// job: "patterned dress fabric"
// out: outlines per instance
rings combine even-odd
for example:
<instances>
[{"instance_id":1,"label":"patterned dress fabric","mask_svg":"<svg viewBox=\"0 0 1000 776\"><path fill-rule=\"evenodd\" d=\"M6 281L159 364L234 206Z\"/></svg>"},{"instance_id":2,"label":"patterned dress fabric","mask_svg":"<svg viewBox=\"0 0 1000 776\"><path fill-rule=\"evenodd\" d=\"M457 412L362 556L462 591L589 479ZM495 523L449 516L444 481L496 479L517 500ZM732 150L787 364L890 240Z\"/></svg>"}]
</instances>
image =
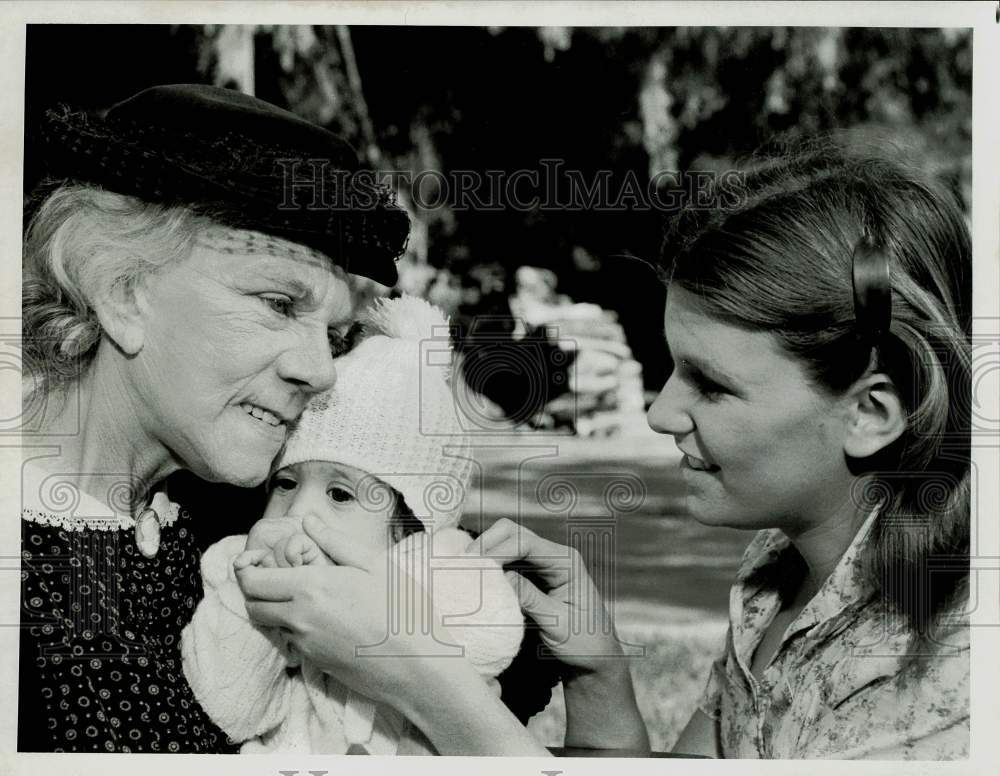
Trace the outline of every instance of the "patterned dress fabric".
<instances>
[{"instance_id":1,"label":"patterned dress fabric","mask_svg":"<svg viewBox=\"0 0 1000 776\"><path fill-rule=\"evenodd\" d=\"M42 477L29 463L23 485L20 661L18 703L18 750L49 752L149 752L226 753L238 750L198 704L181 668L180 635L203 595L199 564L201 553L191 529L192 519L183 512L175 524L163 528L159 552L150 560L138 551L134 530L127 518L115 518L112 509L78 491L73 497L39 504Z\"/></svg>"},{"instance_id":2,"label":"patterned dress fabric","mask_svg":"<svg viewBox=\"0 0 1000 776\"><path fill-rule=\"evenodd\" d=\"M783 602L783 588L804 569L804 561L781 530L760 531L747 548L730 597L730 622L724 654L713 664L700 709L719 722L722 752L726 758L948 760L968 757L970 653L968 619L956 612L939 639L943 645L935 657L920 659L918 673L904 668L909 636L899 617L888 611L879 594L861 572L859 553L876 516L871 514L822 588L787 628L774 655L758 680L750 672L752 656Z\"/></svg>"}]
</instances>

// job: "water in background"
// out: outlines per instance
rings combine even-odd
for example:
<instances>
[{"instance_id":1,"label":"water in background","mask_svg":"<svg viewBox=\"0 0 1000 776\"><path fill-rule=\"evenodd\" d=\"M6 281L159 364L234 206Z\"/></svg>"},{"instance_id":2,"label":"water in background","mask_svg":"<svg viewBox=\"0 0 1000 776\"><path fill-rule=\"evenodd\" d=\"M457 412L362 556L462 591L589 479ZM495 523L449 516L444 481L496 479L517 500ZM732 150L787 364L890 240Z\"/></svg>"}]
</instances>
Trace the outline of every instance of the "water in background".
<instances>
[{"instance_id":1,"label":"water in background","mask_svg":"<svg viewBox=\"0 0 1000 776\"><path fill-rule=\"evenodd\" d=\"M475 449L478 466L463 522L470 529L483 530L500 517L510 517L552 541L566 543L570 531L586 533L596 550L593 556L613 556L613 561L590 569L614 610L619 626L644 624L681 625L716 624L726 616L729 589L743 550L752 536L750 532L703 526L684 514L684 487L678 466L680 458L671 438L650 433L606 439L521 435L499 442L494 436Z\"/></svg>"}]
</instances>

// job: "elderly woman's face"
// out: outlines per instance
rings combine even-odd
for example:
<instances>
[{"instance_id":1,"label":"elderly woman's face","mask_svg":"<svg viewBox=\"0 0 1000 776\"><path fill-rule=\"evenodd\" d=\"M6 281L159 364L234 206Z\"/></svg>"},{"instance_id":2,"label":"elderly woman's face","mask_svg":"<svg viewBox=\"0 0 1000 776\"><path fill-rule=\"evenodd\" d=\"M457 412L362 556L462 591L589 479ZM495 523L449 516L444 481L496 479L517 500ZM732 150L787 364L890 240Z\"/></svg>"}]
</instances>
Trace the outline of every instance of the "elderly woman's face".
<instances>
[{"instance_id":1,"label":"elderly woman's face","mask_svg":"<svg viewBox=\"0 0 1000 776\"><path fill-rule=\"evenodd\" d=\"M684 457L681 465L690 514L702 523L743 528L778 527L798 531L820 524L841 511L849 497L851 477L845 462L843 443L847 417L842 403L811 385L800 364L782 351L774 335L740 329L703 314L689 292L671 287L665 314L665 332L675 369L647 415L652 429L673 435Z\"/></svg>"},{"instance_id":2,"label":"elderly woman's face","mask_svg":"<svg viewBox=\"0 0 1000 776\"><path fill-rule=\"evenodd\" d=\"M189 259L158 272L143 287L142 347L129 369L147 433L167 449L177 463L206 479L247 486L262 483L286 436L289 422L297 418L311 394L330 388L335 380L333 358L352 317L352 299L345 273L323 256L301 246L251 233L219 228L200 238Z\"/></svg>"}]
</instances>

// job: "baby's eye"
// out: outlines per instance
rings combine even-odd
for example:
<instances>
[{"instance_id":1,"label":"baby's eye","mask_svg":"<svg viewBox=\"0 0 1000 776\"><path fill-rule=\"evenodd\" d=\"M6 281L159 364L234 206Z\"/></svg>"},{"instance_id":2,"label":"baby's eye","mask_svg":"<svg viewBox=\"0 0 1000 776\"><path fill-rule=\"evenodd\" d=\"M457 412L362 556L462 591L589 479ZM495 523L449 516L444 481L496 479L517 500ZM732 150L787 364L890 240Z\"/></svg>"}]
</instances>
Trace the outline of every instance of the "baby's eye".
<instances>
[{"instance_id":1,"label":"baby's eye","mask_svg":"<svg viewBox=\"0 0 1000 776\"><path fill-rule=\"evenodd\" d=\"M279 475L272 480L272 489L278 491L287 492L293 490L297 484L294 480L288 477Z\"/></svg>"},{"instance_id":2,"label":"baby's eye","mask_svg":"<svg viewBox=\"0 0 1000 776\"><path fill-rule=\"evenodd\" d=\"M348 491L342 488L334 486L327 490L327 494L335 503L347 503L354 500L354 496Z\"/></svg>"}]
</instances>

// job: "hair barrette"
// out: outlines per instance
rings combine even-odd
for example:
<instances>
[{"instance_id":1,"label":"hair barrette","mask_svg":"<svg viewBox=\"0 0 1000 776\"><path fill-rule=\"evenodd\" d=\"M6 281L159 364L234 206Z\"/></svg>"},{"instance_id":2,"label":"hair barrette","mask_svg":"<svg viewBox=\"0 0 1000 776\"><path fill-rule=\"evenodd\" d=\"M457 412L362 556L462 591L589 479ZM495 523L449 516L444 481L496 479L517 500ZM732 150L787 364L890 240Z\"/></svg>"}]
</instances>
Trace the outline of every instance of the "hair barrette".
<instances>
[{"instance_id":1,"label":"hair barrette","mask_svg":"<svg viewBox=\"0 0 1000 776\"><path fill-rule=\"evenodd\" d=\"M866 235L855 246L852 262L852 275L856 326L859 337L874 346L889 330L891 322L892 293L887 254L875 244L874 240Z\"/></svg>"}]
</instances>

